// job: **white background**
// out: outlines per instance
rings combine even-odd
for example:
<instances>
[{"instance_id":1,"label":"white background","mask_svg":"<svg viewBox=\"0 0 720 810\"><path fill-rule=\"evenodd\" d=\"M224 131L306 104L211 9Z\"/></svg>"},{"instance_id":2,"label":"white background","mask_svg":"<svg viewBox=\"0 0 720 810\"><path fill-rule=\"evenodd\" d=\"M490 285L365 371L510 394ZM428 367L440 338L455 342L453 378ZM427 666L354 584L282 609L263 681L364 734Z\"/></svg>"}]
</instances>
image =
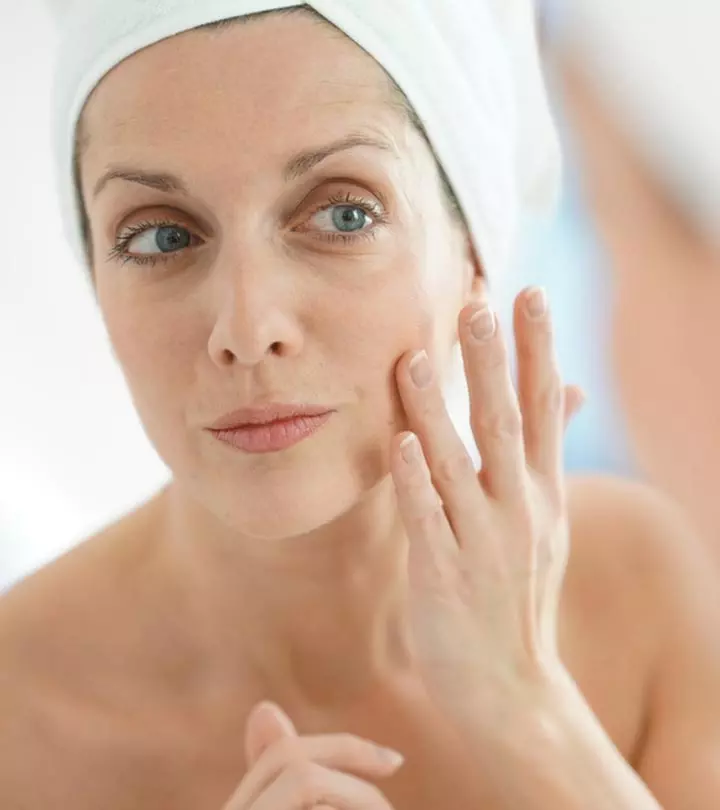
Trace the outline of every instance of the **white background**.
<instances>
[{"instance_id":1,"label":"white background","mask_svg":"<svg viewBox=\"0 0 720 810\"><path fill-rule=\"evenodd\" d=\"M149 444L134 413L122 376L110 352L107 337L87 284L62 234L51 157L49 119L52 60L56 37L54 23L41 0L0 0L4 9L0 19L0 96L2 103L0 134L0 214L2 247L0 269L0 588L61 552L148 495L166 480L167 471Z\"/></svg>"}]
</instances>

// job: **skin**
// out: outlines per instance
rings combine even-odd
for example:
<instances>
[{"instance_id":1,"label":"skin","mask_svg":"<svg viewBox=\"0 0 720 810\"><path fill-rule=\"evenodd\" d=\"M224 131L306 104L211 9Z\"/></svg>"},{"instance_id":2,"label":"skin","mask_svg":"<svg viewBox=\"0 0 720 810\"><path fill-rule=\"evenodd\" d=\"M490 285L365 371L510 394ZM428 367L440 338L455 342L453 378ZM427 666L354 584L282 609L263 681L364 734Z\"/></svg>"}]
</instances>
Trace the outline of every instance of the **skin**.
<instances>
[{"instance_id":1,"label":"skin","mask_svg":"<svg viewBox=\"0 0 720 810\"><path fill-rule=\"evenodd\" d=\"M713 558L720 564L720 507L715 489L720 473L720 376L714 373L720 329L715 306L720 297L720 251L673 200L656 178L574 54L568 52L559 60L565 104L573 129L587 195L598 230L608 254L614 293L612 345L614 366L632 449L645 475L682 504L708 542Z\"/></svg>"},{"instance_id":2,"label":"skin","mask_svg":"<svg viewBox=\"0 0 720 810\"><path fill-rule=\"evenodd\" d=\"M11 807L135 808L291 810L317 800L336 809L424 810L448 805L469 810L492 779L565 772L580 747L571 736L562 755L540 738L512 733L527 760L490 758L488 708L506 685L484 678L463 731L447 685L432 666L433 624L407 615L409 557L443 539L408 530L410 513L429 502L400 470L399 441L409 428L419 435L436 481L453 437L440 431L438 378L424 394L410 388L407 368L414 349L425 347L440 377L473 308L485 298L481 264L464 232L446 211L432 153L388 100L386 81L372 59L310 19L273 18L221 33L189 32L135 54L106 77L88 102L82 183L93 234L98 301L148 437L174 473L171 484L140 507L12 589L0 603L0 804ZM623 759L636 768L666 808L712 808L719 787L707 764L718 748L718 640L702 551L673 507L643 486L604 479L583 479L566 486L570 556L557 607L557 652L615 749L591 746L582 766L591 768L599 751L614 775ZM282 453L257 457L229 451L202 430L222 413L264 398L329 403L338 411L320 433ZM503 450L524 438L497 382L508 381L501 336L473 351L472 388L483 392L476 433L491 458L489 491L519 481L502 466ZM528 321L526 292L518 301L515 326L535 415L523 406L528 459L544 444L543 419L560 436L559 397L538 398L550 378L550 318ZM199 239L166 264L139 266L106 261L119 230L154 217L175 220ZM324 242L329 221L315 213L335 193L387 201L388 219L373 241ZM369 126L395 150L362 148L334 156L295 182L282 181L281 169L291 155ZM114 179L95 200L92 189L109 164L118 163L182 174L192 194L167 193ZM476 625L501 649L505 636L499 602ZM485 644L471 642L458 648L474 663L496 660ZM373 742L402 752L402 768L379 758ZM492 537L502 549L517 539L497 531ZM456 490L446 479L442 497L451 502ZM518 703L509 730L520 729Z\"/></svg>"}]
</instances>

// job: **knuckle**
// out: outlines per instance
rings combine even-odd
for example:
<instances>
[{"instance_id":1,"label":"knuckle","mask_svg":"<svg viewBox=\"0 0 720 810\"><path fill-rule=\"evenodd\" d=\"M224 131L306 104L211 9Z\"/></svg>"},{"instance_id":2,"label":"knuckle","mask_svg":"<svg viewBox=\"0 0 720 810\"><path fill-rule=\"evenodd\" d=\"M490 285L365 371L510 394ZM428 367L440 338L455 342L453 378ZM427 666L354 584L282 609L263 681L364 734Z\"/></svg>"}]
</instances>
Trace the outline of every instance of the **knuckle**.
<instances>
[{"instance_id":1,"label":"knuckle","mask_svg":"<svg viewBox=\"0 0 720 810\"><path fill-rule=\"evenodd\" d=\"M538 519L533 508L524 497L515 505L517 525L520 527L520 536L525 539L528 544L533 545L535 541Z\"/></svg>"},{"instance_id":2,"label":"knuckle","mask_svg":"<svg viewBox=\"0 0 720 810\"><path fill-rule=\"evenodd\" d=\"M516 408L508 408L497 412L487 413L480 417L478 426L481 434L491 439L502 440L519 438L522 434L523 428L523 422L521 412Z\"/></svg>"},{"instance_id":3,"label":"knuckle","mask_svg":"<svg viewBox=\"0 0 720 810\"><path fill-rule=\"evenodd\" d=\"M482 364L486 372L488 372L494 375L504 372L507 366L507 354L503 346L499 345L495 345L491 350L486 353L482 360Z\"/></svg>"},{"instance_id":4,"label":"knuckle","mask_svg":"<svg viewBox=\"0 0 720 810\"><path fill-rule=\"evenodd\" d=\"M543 476L540 477L537 485L544 508L546 519L550 521L556 520L560 516L564 515L567 506L566 499L566 492L561 479L560 481Z\"/></svg>"},{"instance_id":5,"label":"knuckle","mask_svg":"<svg viewBox=\"0 0 720 810\"><path fill-rule=\"evenodd\" d=\"M427 493L431 486L431 476L429 471L425 465L417 465L407 471L405 485L407 491L416 502L422 502L427 498Z\"/></svg>"},{"instance_id":6,"label":"knuckle","mask_svg":"<svg viewBox=\"0 0 720 810\"><path fill-rule=\"evenodd\" d=\"M554 541L549 537L545 537L537 543L536 555L538 568L543 572L551 570L561 563L565 563L565 551L562 544Z\"/></svg>"},{"instance_id":7,"label":"knuckle","mask_svg":"<svg viewBox=\"0 0 720 810\"><path fill-rule=\"evenodd\" d=\"M419 415L424 422L429 423L435 423L442 415L444 404L439 394L435 392L427 392L418 404Z\"/></svg>"},{"instance_id":8,"label":"knuckle","mask_svg":"<svg viewBox=\"0 0 720 810\"><path fill-rule=\"evenodd\" d=\"M439 460L435 475L439 483L450 485L458 483L466 478L470 475L474 475L474 469L472 461L466 452L457 452Z\"/></svg>"},{"instance_id":9,"label":"knuckle","mask_svg":"<svg viewBox=\"0 0 720 810\"><path fill-rule=\"evenodd\" d=\"M407 517L420 527L425 527L429 532L434 528L440 528L445 515L443 502L434 487L424 484L421 488L412 493L407 506Z\"/></svg>"},{"instance_id":10,"label":"knuckle","mask_svg":"<svg viewBox=\"0 0 720 810\"><path fill-rule=\"evenodd\" d=\"M444 504L436 492L428 495L427 499L418 510L417 517L417 523L429 533L433 533L440 530L445 519Z\"/></svg>"},{"instance_id":11,"label":"knuckle","mask_svg":"<svg viewBox=\"0 0 720 810\"><path fill-rule=\"evenodd\" d=\"M306 760L291 763L286 770L286 775L292 784L293 791L303 803L312 803L323 795L325 770L316 763Z\"/></svg>"},{"instance_id":12,"label":"knuckle","mask_svg":"<svg viewBox=\"0 0 720 810\"><path fill-rule=\"evenodd\" d=\"M535 402L535 407L543 411L552 412L559 412L562 408L564 404L564 392L558 375L553 373L548 381L536 390L534 398Z\"/></svg>"},{"instance_id":13,"label":"knuckle","mask_svg":"<svg viewBox=\"0 0 720 810\"><path fill-rule=\"evenodd\" d=\"M309 809L320 806L329 801L329 795L336 792L340 786L331 784L329 780L333 772L310 760L300 760L289 763L284 772L284 778L297 806ZM353 789L356 793L359 789L363 796L363 806L379 810L390 810L390 806L387 802L382 792L375 786L368 782L364 782ZM357 745L360 739L351 735L344 735L350 744Z\"/></svg>"}]
</instances>

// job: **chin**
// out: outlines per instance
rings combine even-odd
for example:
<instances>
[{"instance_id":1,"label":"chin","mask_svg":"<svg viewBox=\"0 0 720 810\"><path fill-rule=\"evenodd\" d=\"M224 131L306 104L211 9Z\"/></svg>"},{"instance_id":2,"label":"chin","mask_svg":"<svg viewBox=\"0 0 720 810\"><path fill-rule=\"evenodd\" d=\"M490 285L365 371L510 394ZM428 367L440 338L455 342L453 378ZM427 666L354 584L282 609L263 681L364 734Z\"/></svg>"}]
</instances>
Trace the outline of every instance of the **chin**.
<instances>
[{"instance_id":1,"label":"chin","mask_svg":"<svg viewBox=\"0 0 720 810\"><path fill-rule=\"evenodd\" d=\"M202 499L206 508L229 528L243 536L263 541L279 540L308 534L332 523L351 510L362 498L365 493L355 487L342 485L335 476L317 476L281 490L266 488L260 492L253 486L243 496L227 488L223 489L213 488L202 493Z\"/></svg>"},{"instance_id":2,"label":"chin","mask_svg":"<svg viewBox=\"0 0 720 810\"><path fill-rule=\"evenodd\" d=\"M360 462L314 459L306 465L295 463L268 468L242 471L214 466L209 470L205 465L203 474L181 475L193 498L219 522L240 535L262 541L269 541L306 535L338 520L358 506L389 474L389 459L370 453Z\"/></svg>"}]
</instances>

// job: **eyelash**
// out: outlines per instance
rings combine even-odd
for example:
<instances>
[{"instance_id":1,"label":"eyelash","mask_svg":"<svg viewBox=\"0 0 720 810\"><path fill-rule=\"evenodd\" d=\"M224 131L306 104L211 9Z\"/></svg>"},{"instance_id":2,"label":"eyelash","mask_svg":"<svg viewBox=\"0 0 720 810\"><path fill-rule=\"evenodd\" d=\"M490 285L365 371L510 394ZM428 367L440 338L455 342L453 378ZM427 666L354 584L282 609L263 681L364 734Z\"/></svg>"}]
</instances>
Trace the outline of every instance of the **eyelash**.
<instances>
[{"instance_id":1,"label":"eyelash","mask_svg":"<svg viewBox=\"0 0 720 810\"><path fill-rule=\"evenodd\" d=\"M150 221L144 221L128 227L118 238L108 257L124 264L130 261L136 264L154 266L159 262L165 263L177 257L183 250L173 251L163 254L133 255L127 252L127 247L135 237L153 228L176 227L189 231L189 229L177 222L165 219ZM321 212L340 205L348 205L359 208L374 219L374 227L356 234L326 233L321 238L331 242L353 243L363 239L368 240L377 238L377 228L388 223L388 216L382 207L375 203L347 194L331 196L327 202L312 211L310 218Z\"/></svg>"}]
</instances>

